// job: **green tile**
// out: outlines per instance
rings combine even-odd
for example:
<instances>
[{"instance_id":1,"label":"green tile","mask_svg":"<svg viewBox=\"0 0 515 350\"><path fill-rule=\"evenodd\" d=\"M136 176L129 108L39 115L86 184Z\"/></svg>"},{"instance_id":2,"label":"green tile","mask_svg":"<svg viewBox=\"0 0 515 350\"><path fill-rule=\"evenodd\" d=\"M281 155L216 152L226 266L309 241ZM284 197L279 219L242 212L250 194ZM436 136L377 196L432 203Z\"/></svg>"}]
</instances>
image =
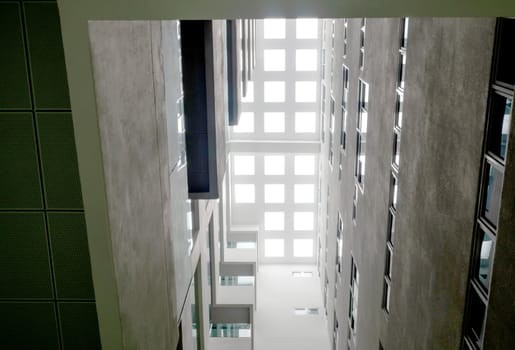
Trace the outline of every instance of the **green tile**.
<instances>
[{"instance_id":1,"label":"green tile","mask_svg":"<svg viewBox=\"0 0 515 350\"><path fill-rule=\"evenodd\" d=\"M85 302L81 303L65 302L67 303L60 302L58 305L63 343L63 350L92 350L101 349L96 307L95 303Z\"/></svg>"},{"instance_id":2,"label":"green tile","mask_svg":"<svg viewBox=\"0 0 515 350\"><path fill-rule=\"evenodd\" d=\"M0 298L53 298L47 239L44 218L44 213L0 212Z\"/></svg>"},{"instance_id":3,"label":"green tile","mask_svg":"<svg viewBox=\"0 0 515 350\"><path fill-rule=\"evenodd\" d=\"M80 209L83 207L79 176L72 120L70 113L37 113L37 124L43 172L43 180L44 184L47 208L50 209Z\"/></svg>"},{"instance_id":4,"label":"green tile","mask_svg":"<svg viewBox=\"0 0 515 350\"><path fill-rule=\"evenodd\" d=\"M30 62L35 101L35 105L37 109L69 109L70 105L65 63L58 9L56 3L35 3L24 3Z\"/></svg>"},{"instance_id":5,"label":"green tile","mask_svg":"<svg viewBox=\"0 0 515 350\"><path fill-rule=\"evenodd\" d=\"M24 350L41 349L50 350L59 349L59 339L56 316L55 307L53 302L0 302L0 334L0 348L7 350Z\"/></svg>"},{"instance_id":6,"label":"green tile","mask_svg":"<svg viewBox=\"0 0 515 350\"><path fill-rule=\"evenodd\" d=\"M86 227L83 213L47 213L48 223L56 282L57 298L80 299L94 299L94 295L88 246Z\"/></svg>"},{"instance_id":7,"label":"green tile","mask_svg":"<svg viewBox=\"0 0 515 350\"><path fill-rule=\"evenodd\" d=\"M0 114L0 209L41 209L43 205L38 161L34 130L34 126L32 113L8 113L4 112Z\"/></svg>"},{"instance_id":8,"label":"green tile","mask_svg":"<svg viewBox=\"0 0 515 350\"><path fill-rule=\"evenodd\" d=\"M17 3L0 3L0 41L1 45L0 64L0 110L9 109L32 109L27 69L21 18L20 5Z\"/></svg>"}]
</instances>

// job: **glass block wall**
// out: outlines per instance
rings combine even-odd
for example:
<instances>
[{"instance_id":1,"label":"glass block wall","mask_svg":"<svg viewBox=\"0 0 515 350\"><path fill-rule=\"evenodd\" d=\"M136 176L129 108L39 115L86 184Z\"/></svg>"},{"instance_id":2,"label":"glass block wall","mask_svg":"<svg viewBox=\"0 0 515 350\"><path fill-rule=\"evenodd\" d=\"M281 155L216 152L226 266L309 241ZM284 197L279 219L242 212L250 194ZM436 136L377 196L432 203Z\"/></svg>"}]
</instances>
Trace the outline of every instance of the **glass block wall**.
<instances>
[{"instance_id":1,"label":"glass block wall","mask_svg":"<svg viewBox=\"0 0 515 350\"><path fill-rule=\"evenodd\" d=\"M2 349L99 349L100 343L80 184L57 3L42 1L0 1L0 261L0 342Z\"/></svg>"}]
</instances>

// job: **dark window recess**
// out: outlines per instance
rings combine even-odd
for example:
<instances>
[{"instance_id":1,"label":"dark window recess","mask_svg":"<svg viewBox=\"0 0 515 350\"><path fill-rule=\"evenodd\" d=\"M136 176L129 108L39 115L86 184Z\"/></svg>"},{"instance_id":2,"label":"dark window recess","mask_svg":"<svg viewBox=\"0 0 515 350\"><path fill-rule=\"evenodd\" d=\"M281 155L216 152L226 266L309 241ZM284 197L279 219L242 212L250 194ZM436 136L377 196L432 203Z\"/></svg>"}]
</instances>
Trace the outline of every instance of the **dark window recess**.
<instances>
[{"instance_id":1,"label":"dark window recess","mask_svg":"<svg viewBox=\"0 0 515 350\"><path fill-rule=\"evenodd\" d=\"M466 331L465 336L475 345L480 348L482 340L485 317L486 311L486 306L485 304L478 294L476 290L472 287L471 293L471 297L469 301L468 309L470 313L466 327Z\"/></svg>"},{"instance_id":2,"label":"dark window recess","mask_svg":"<svg viewBox=\"0 0 515 350\"><path fill-rule=\"evenodd\" d=\"M493 227L497 227L498 220L501 201L501 197L503 181L503 173L488 161L485 164L482 204L481 214Z\"/></svg>"},{"instance_id":3,"label":"dark window recess","mask_svg":"<svg viewBox=\"0 0 515 350\"><path fill-rule=\"evenodd\" d=\"M399 133L395 131L394 133L393 146L393 158L392 160L393 164L399 167L400 161L400 133Z\"/></svg>"},{"instance_id":4,"label":"dark window recess","mask_svg":"<svg viewBox=\"0 0 515 350\"><path fill-rule=\"evenodd\" d=\"M239 121L239 105L240 87L241 85L238 81L238 71L239 71L237 59L238 54L237 47L237 35L236 20L227 20L226 26L227 42L227 60L228 104L229 125L237 125Z\"/></svg>"},{"instance_id":5,"label":"dark window recess","mask_svg":"<svg viewBox=\"0 0 515 350\"><path fill-rule=\"evenodd\" d=\"M401 128L402 127L403 109L403 96L402 94L398 92L397 95L396 106L395 121L395 125L397 128Z\"/></svg>"},{"instance_id":6,"label":"dark window recess","mask_svg":"<svg viewBox=\"0 0 515 350\"><path fill-rule=\"evenodd\" d=\"M513 86L515 85L515 65L513 64L515 61L515 47L513 44L513 33L515 33L515 20L504 18L499 20L498 43L497 56L495 74L495 79L497 83L501 83Z\"/></svg>"},{"instance_id":7,"label":"dark window recess","mask_svg":"<svg viewBox=\"0 0 515 350\"><path fill-rule=\"evenodd\" d=\"M390 199L391 204L392 208L396 209L397 208L398 190L398 182L396 177L395 177L392 172L391 178L391 182Z\"/></svg>"},{"instance_id":8,"label":"dark window recess","mask_svg":"<svg viewBox=\"0 0 515 350\"><path fill-rule=\"evenodd\" d=\"M490 111L488 130L488 151L494 155L499 157L503 160L505 159L510 127L511 121L511 116L513 105L513 100L494 92L492 96Z\"/></svg>"}]
</instances>

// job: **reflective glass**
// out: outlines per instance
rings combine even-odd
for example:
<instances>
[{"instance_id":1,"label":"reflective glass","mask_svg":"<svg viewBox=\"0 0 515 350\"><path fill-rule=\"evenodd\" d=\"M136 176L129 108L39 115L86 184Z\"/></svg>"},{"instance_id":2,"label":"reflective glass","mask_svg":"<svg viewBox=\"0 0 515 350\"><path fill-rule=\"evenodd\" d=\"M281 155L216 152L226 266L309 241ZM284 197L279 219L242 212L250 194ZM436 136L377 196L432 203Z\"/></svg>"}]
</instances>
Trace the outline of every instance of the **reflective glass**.
<instances>
[{"instance_id":1,"label":"reflective glass","mask_svg":"<svg viewBox=\"0 0 515 350\"><path fill-rule=\"evenodd\" d=\"M488 289L489 285L489 281L491 276L491 269L494 256L493 255L493 246L494 242L489 234L480 229L480 239L477 243L481 246L478 248L479 254L476 269L476 277L483 286Z\"/></svg>"},{"instance_id":2,"label":"reflective glass","mask_svg":"<svg viewBox=\"0 0 515 350\"><path fill-rule=\"evenodd\" d=\"M482 211L482 215L495 227L497 226L498 220L501 201L501 197L503 181L503 174L493 166L487 162L485 174L485 186L483 196Z\"/></svg>"},{"instance_id":3,"label":"reflective glass","mask_svg":"<svg viewBox=\"0 0 515 350\"><path fill-rule=\"evenodd\" d=\"M512 99L507 98L503 96L494 93L492 100L492 109L489 118L488 141L488 151L489 151L503 159L505 159L511 121L511 116L513 103Z\"/></svg>"}]
</instances>

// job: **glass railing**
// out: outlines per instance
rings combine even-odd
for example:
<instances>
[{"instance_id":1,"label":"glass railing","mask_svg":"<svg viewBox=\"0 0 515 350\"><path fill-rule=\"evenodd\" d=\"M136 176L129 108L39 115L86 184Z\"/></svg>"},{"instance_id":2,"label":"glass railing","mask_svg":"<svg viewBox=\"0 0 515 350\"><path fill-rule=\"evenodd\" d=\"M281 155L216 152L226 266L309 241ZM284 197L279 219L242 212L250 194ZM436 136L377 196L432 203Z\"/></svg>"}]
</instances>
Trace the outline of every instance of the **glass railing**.
<instances>
[{"instance_id":1,"label":"glass railing","mask_svg":"<svg viewBox=\"0 0 515 350\"><path fill-rule=\"evenodd\" d=\"M226 323L218 324L212 323L210 326L210 337L237 338L251 338L251 324L245 323Z\"/></svg>"},{"instance_id":2,"label":"glass railing","mask_svg":"<svg viewBox=\"0 0 515 350\"><path fill-rule=\"evenodd\" d=\"M219 279L220 285L225 286L250 286L254 285L255 280L255 276L219 276Z\"/></svg>"}]
</instances>

